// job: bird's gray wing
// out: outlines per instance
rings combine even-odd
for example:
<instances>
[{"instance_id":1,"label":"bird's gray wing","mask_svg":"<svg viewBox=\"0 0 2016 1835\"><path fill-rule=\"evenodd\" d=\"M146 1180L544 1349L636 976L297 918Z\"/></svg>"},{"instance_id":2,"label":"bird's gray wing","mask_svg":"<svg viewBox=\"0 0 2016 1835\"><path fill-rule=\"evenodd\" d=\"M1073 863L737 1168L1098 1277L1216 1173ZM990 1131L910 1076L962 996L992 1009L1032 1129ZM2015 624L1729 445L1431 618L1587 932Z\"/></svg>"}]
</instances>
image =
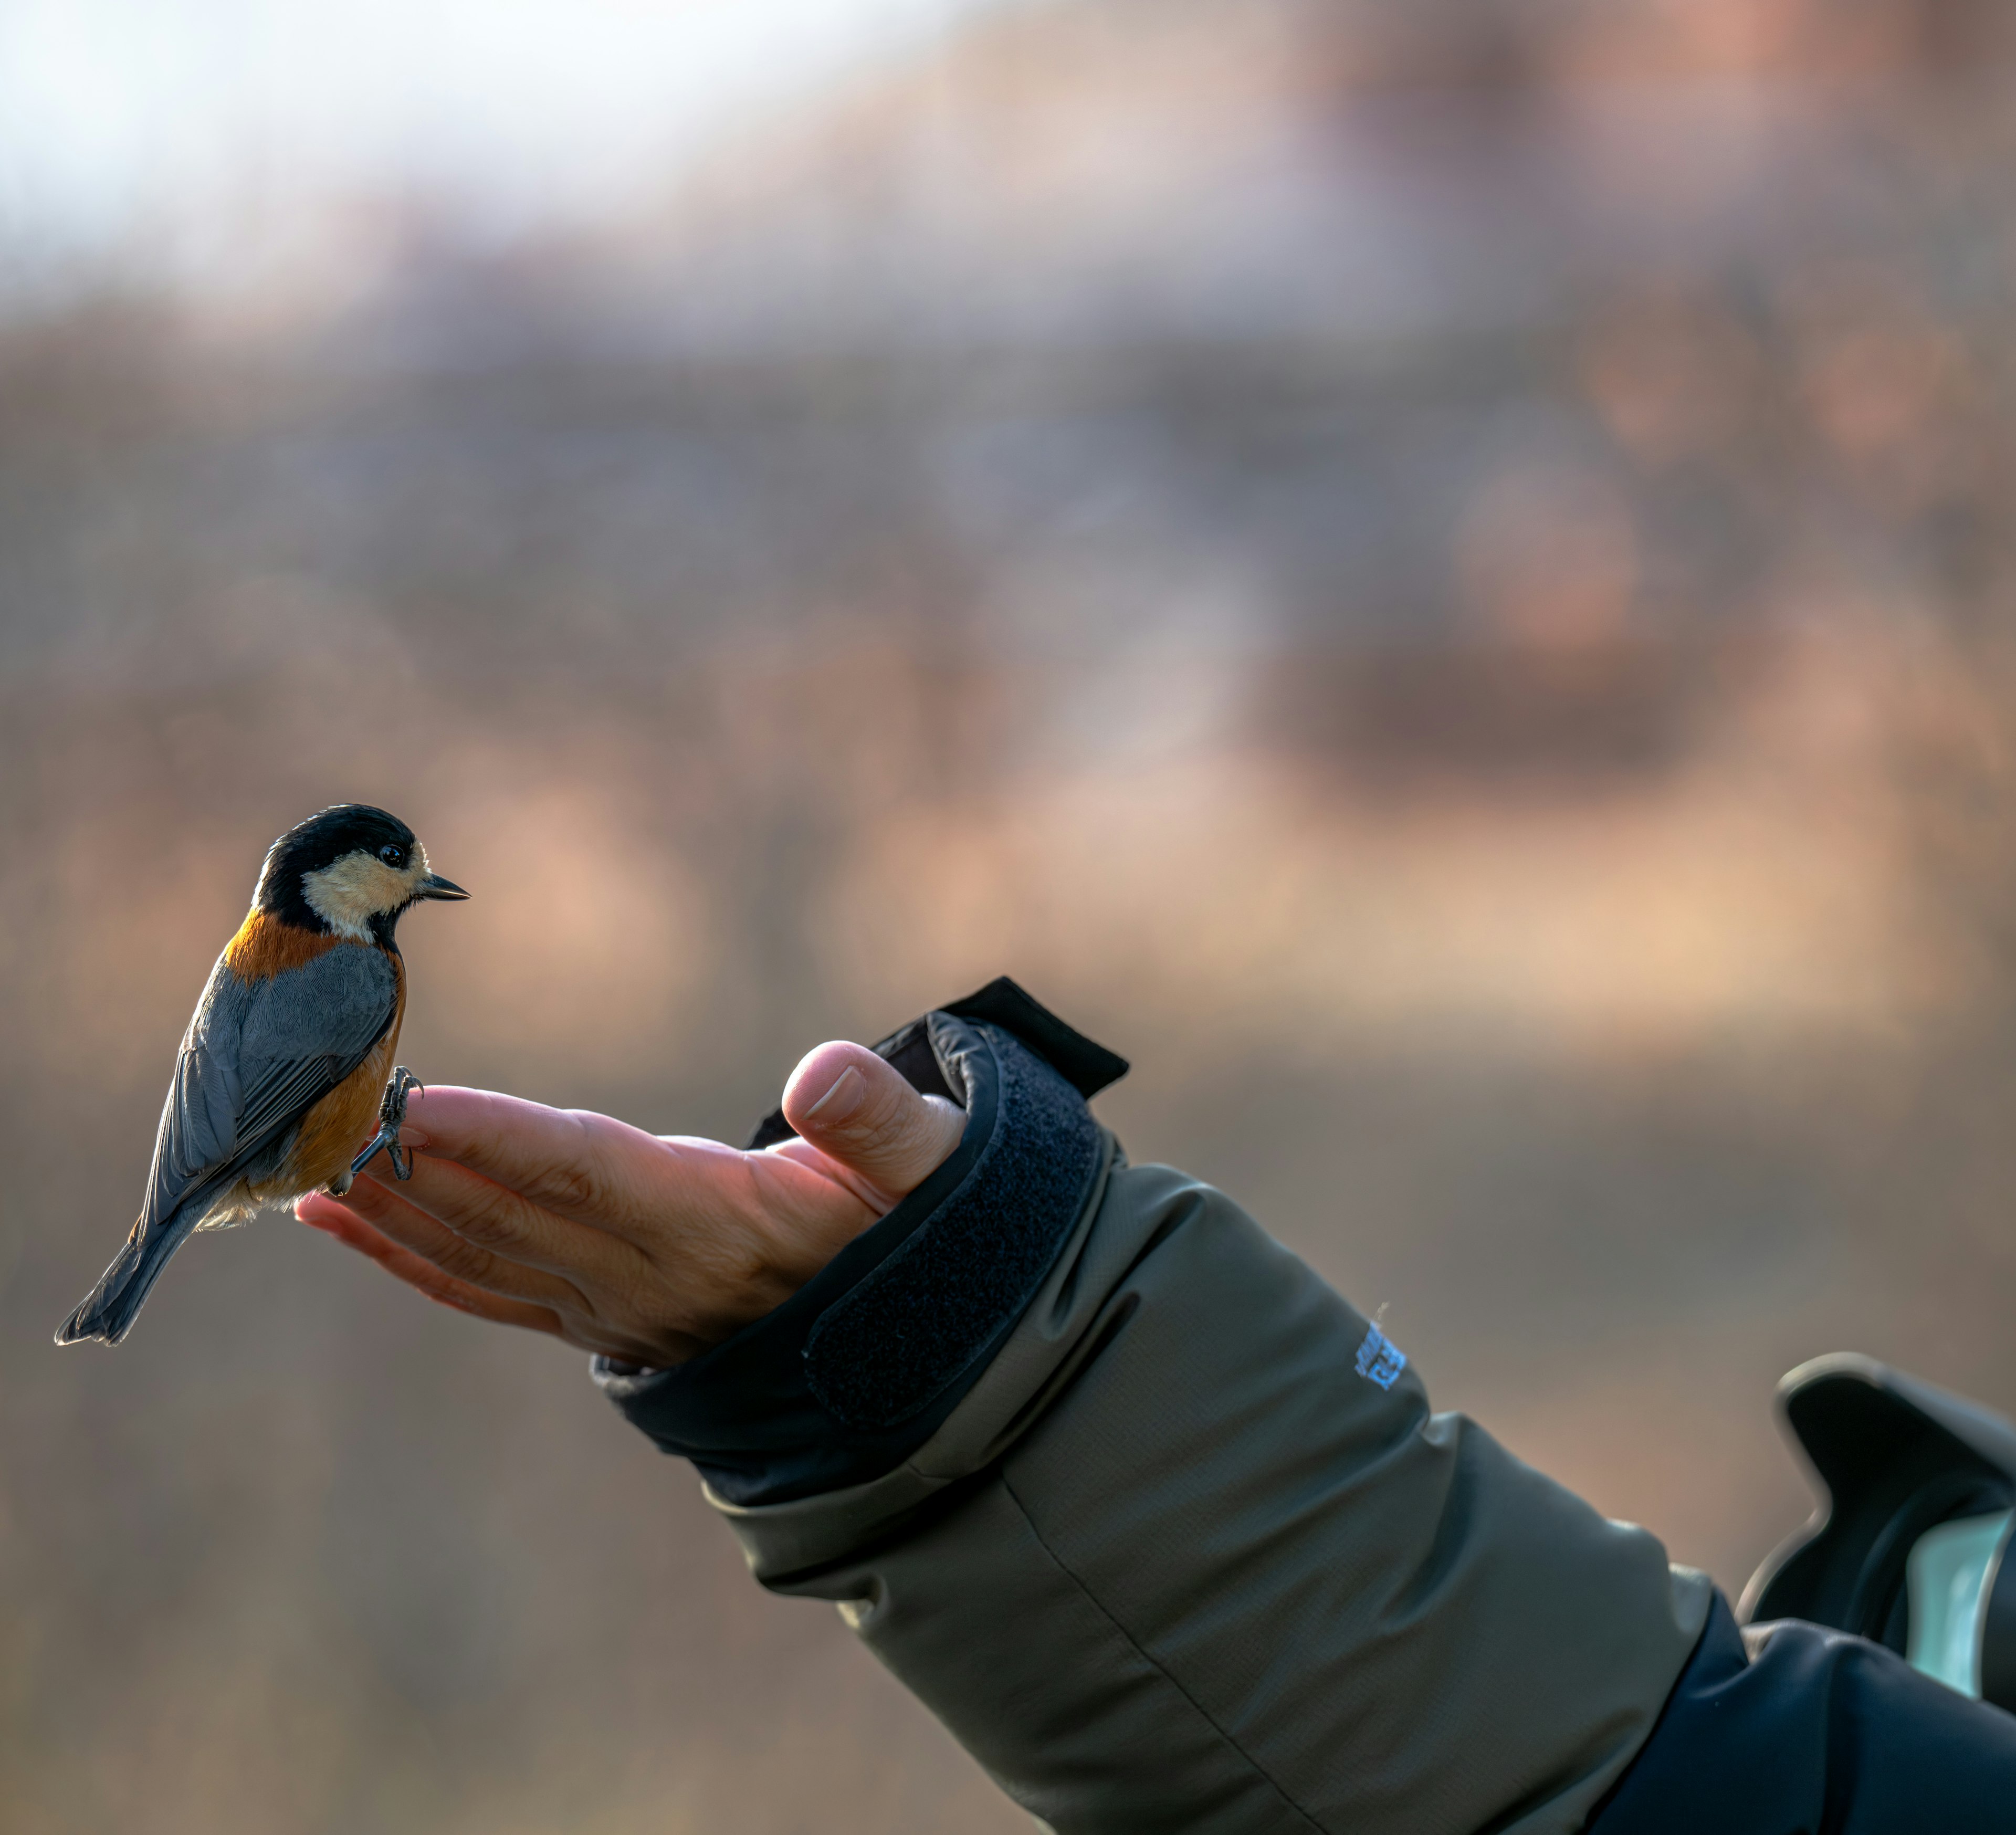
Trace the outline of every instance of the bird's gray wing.
<instances>
[{"instance_id":1,"label":"bird's gray wing","mask_svg":"<svg viewBox=\"0 0 2016 1835\"><path fill-rule=\"evenodd\" d=\"M397 981L391 961L372 947L339 943L308 964L257 982L245 982L220 958L184 1040L159 1129L146 1204L133 1229L99 1281L56 1334L60 1344L93 1338L117 1344L126 1334L168 1258L242 1177L269 1178L283 1161L301 1116L359 1065L390 1024L396 1008Z\"/></svg>"},{"instance_id":2,"label":"bird's gray wing","mask_svg":"<svg viewBox=\"0 0 2016 1835\"><path fill-rule=\"evenodd\" d=\"M397 984L391 962L370 946L340 943L304 965L254 982L243 981L220 957L182 1044L159 1128L142 1225L170 1217L201 1187L220 1189L266 1159L276 1162L301 1115L356 1069L392 1022Z\"/></svg>"}]
</instances>

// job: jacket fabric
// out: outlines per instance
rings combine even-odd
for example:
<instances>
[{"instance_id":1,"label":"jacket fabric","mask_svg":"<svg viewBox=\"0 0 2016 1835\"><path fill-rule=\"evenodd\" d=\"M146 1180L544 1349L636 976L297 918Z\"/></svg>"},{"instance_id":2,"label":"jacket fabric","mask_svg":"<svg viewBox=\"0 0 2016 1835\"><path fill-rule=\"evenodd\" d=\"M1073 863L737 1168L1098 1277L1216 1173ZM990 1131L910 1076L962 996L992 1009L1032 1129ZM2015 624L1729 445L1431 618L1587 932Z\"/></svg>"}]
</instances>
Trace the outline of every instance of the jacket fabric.
<instances>
[{"instance_id":1,"label":"jacket fabric","mask_svg":"<svg viewBox=\"0 0 2016 1835\"><path fill-rule=\"evenodd\" d=\"M1221 1193L1168 1167L1129 1165L1085 1099L1125 1067L1003 981L908 1027L877 1047L918 1087L951 1096L970 1117L954 1157L783 1306L689 1364L664 1372L596 1365L610 1398L664 1449L693 1459L763 1585L826 1600L1021 1804L1059 1834L1569 1835L1597 1819L1601 1835L1662 1835L1683 1827L1745 1833L1753 1825L1689 1801L1726 1747L1768 1763L1773 1687L1735 1689L1727 1614L1705 1575L1673 1566L1645 1530L1607 1520L1457 1414L1437 1414L1406 1354ZM1880 1826L1816 1819L1755 1824L1768 1835ZM1781 1723L1823 1742L1834 1723L1812 1704ZM1799 1673L1809 1698L1828 1678L1809 1661ZM1911 1702L1939 1687L1904 1671ZM773 1115L756 1142L789 1132Z\"/></svg>"},{"instance_id":2,"label":"jacket fabric","mask_svg":"<svg viewBox=\"0 0 2016 1835\"><path fill-rule=\"evenodd\" d=\"M1891 1650L1860 1638L1793 1620L1741 1629L1719 1595L1702 1640L1651 1736L1591 1823L1592 1835L2006 1835L2016 1826L2016 1716L1965 1697L1910 1668Z\"/></svg>"}]
</instances>

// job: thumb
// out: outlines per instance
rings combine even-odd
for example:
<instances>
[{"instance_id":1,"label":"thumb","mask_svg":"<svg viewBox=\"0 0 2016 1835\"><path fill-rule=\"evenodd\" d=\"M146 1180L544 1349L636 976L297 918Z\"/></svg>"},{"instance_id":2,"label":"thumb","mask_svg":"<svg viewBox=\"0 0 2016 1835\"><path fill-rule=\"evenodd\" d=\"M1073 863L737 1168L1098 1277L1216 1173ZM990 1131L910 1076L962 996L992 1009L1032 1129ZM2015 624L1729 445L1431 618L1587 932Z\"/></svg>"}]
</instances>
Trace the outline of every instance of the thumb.
<instances>
[{"instance_id":1,"label":"thumb","mask_svg":"<svg viewBox=\"0 0 2016 1835\"><path fill-rule=\"evenodd\" d=\"M805 1139L893 1200L906 1195L948 1158L963 1135L965 1113L944 1097L922 1096L887 1062L859 1045L835 1041L820 1045L802 1059L787 1085L782 1106L785 1117Z\"/></svg>"}]
</instances>

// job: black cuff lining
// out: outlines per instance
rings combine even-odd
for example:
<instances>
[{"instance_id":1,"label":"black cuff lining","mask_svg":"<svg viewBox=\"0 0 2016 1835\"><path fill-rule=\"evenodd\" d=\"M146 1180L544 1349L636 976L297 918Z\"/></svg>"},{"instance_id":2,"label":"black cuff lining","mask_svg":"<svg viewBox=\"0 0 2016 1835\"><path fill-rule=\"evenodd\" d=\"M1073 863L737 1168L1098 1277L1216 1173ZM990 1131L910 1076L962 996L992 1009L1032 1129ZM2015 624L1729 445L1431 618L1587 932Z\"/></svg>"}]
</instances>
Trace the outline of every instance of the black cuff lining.
<instances>
[{"instance_id":1,"label":"black cuff lining","mask_svg":"<svg viewBox=\"0 0 2016 1835\"><path fill-rule=\"evenodd\" d=\"M742 1505L776 1502L866 1481L892 1469L929 1438L970 1387L1020 1318L1080 1212L1101 1158L1101 1136L1075 1085L1004 1028L936 1012L877 1046L913 1083L963 1101L969 1118L961 1142L945 1164L789 1300L729 1340L677 1369L637 1373L596 1359L595 1378L623 1412L664 1450L690 1458L722 1497ZM1070 1031L1015 989L1014 995L1063 1032ZM1087 1051L1122 1063L1084 1040Z\"/></svg>"}]
</instances>

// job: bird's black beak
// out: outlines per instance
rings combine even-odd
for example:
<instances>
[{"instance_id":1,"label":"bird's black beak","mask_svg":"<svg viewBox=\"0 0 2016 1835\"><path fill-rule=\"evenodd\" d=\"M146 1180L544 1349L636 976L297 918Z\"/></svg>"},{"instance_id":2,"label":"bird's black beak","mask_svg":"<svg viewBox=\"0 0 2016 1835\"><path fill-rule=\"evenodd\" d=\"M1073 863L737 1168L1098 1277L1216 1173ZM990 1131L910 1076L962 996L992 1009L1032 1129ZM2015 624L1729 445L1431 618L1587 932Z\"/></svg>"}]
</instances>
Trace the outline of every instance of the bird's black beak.
<instances>
[{"instance_id":1,"label":"bird's black beak","mask_svg":"<svg viewBox=\"0 0 2016 1835\"><path fill-rule=\"evenodd\" d=\"M465 900L470 896L463 888L437 874L430 873L419 884L414 894L415 899L451 901Z\"/></svg>"}]
</instances>

